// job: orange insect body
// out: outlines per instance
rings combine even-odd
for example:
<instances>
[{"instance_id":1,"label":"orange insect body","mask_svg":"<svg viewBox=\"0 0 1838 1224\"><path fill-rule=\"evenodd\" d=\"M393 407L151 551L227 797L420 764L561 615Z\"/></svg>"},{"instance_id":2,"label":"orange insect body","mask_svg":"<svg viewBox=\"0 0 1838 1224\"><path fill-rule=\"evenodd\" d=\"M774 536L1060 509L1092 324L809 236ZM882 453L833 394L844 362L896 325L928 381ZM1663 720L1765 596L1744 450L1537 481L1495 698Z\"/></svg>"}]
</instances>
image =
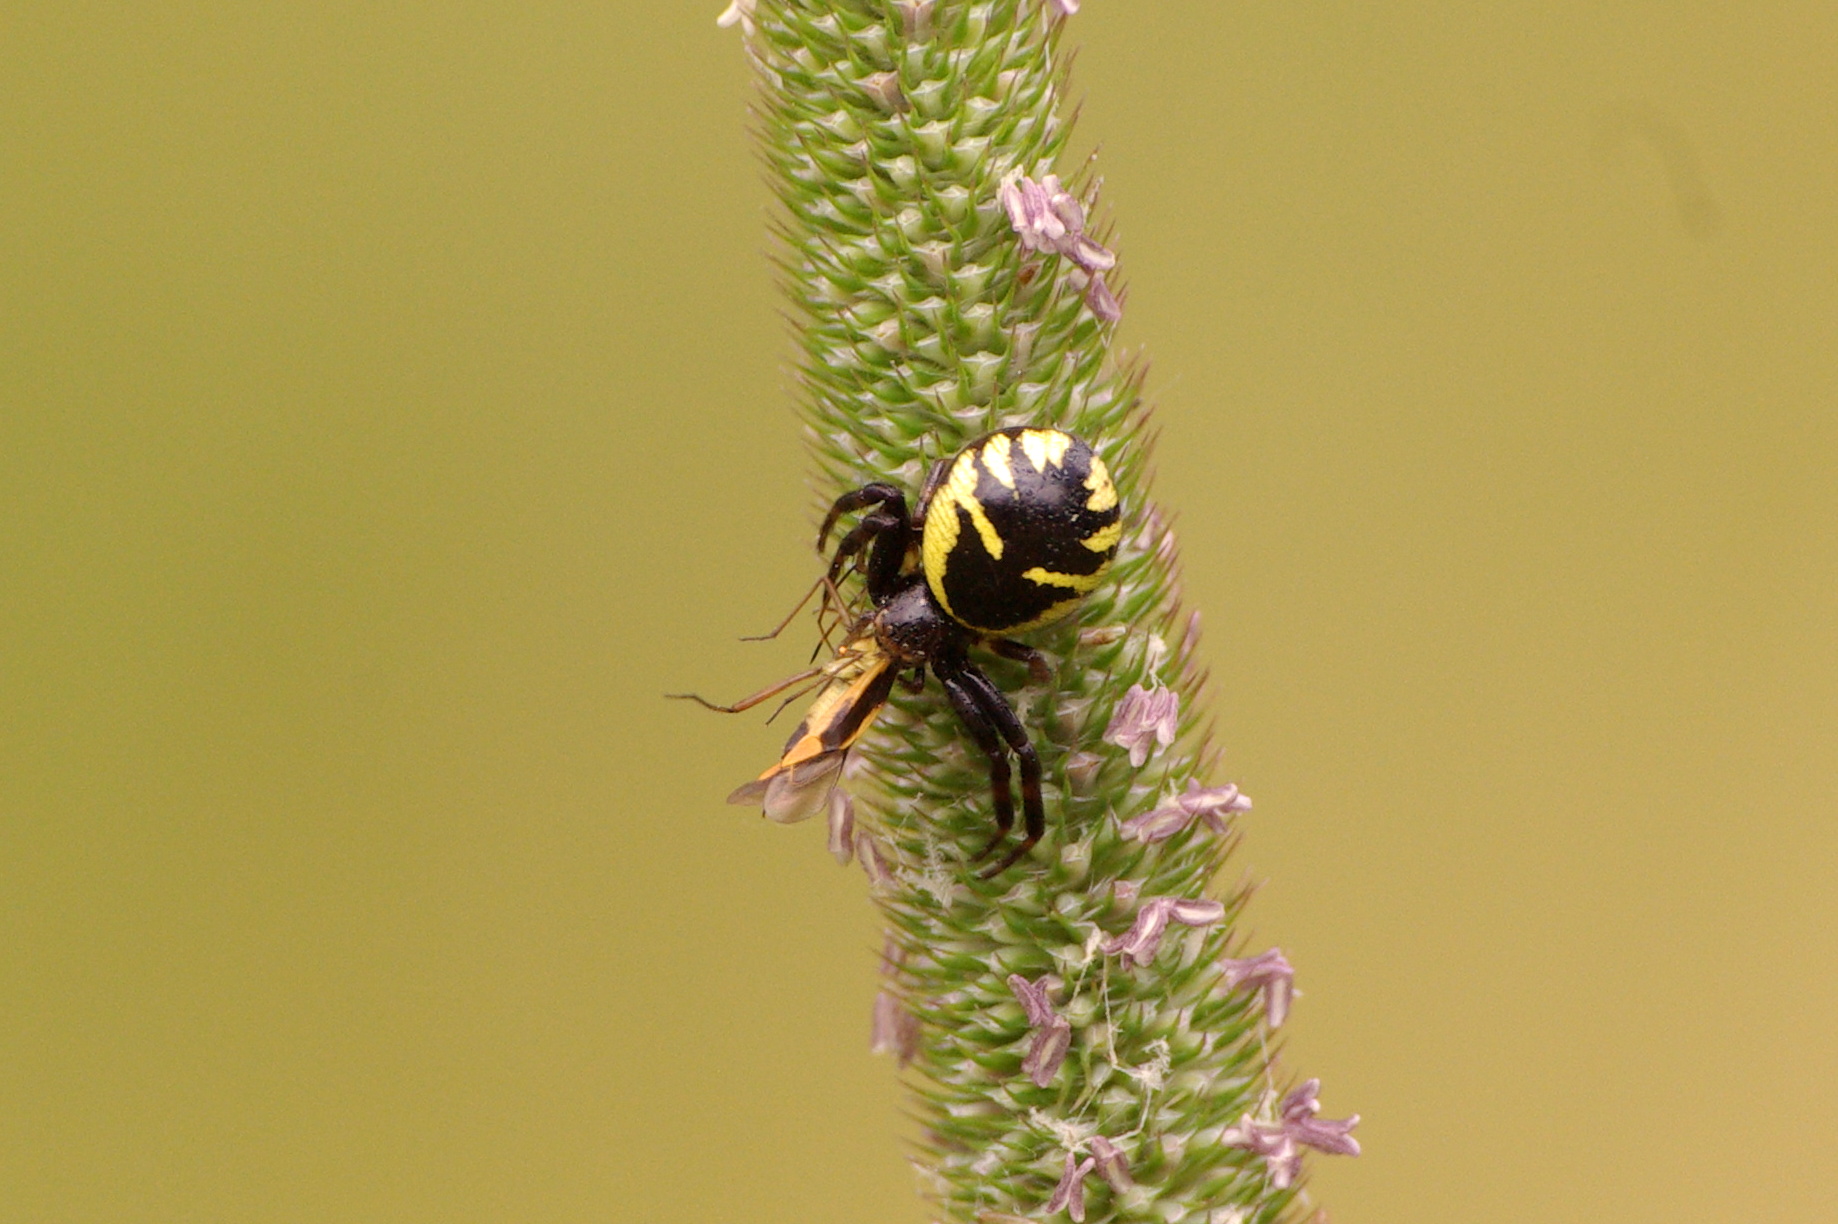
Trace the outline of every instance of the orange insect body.
<instances>
[{"instance_id":1,"label":"orange insect body","mask_svg":"<svg viewBox=\"0 0 1838 1224\"><path fill-rule=\"evenodd\" d=\"M783 824L807 819L823 807L850 747L866 732L885 703L897 673L896 660L869 635L845 645L823 670L817 695L789 739L780 758L757 778L736 789L727 800L734 804L762 804L766 816Z\"/></svg>"}]
</instances>

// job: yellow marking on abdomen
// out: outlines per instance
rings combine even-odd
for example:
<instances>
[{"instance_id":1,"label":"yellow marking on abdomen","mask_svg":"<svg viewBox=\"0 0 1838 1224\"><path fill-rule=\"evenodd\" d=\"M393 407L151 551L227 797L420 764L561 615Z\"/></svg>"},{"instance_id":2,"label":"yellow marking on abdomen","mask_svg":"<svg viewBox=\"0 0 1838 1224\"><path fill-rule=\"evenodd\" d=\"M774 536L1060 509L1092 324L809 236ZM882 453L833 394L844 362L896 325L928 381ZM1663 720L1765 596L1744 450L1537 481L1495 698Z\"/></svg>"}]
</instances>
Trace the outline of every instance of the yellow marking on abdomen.
<instances>
[{"instance_id":1,"label":"yellow marking on abdomen","mask_svg":"<svg viewBox=\"0 0 1838 1224\"><path fill-rule=\"evenodd\" d=\"M1094 512L1101 512L1115 507L1118 503L1118 496L1113 482L1104 463L1093 453L1090 472L1083 486L1093 491L1087 502L1087 509Z\"/></svg>"},{"instance_id":2,"label":"yellow marking on abdomen","mask_svg":"<svg viewBox=\"0 0 1838 1224\"><path fill-rule=\"evenodd\" d=\"M1122 529L1122 521L1117 521L1082 539L1080 544L1095 552L1106 552L1116 547L1120 540Z\"/></svg>"},{"instance_id":3,"label":"yellow marking on abdomen","mask_svg":"<svg viewBox=\"0 0 1838 1224\"><path fill-rule=\"evenodd\" d=\"M1046 570L1044 567L1035 566L1023 572L1022 577L1041 585L1067 588L1082 594L1088 592L1096 587L1103 576L1102 570L1091 574L1069 574Z\"/></svg>"},{"instance_id":4,"label":"yellow marking on abdomen","mask_svg":"<svg viewBox=\"0 0 1838 1224\"><path fill-rule=\"evenodd\" d=\"M922 534L922 567L927 576L942 573L946 563L946 559L956 546L960 531L955 499L941 492L935 495L927 511ZM935 596L944 604L944 595L936 584L932 584Z\"/></svg>"},{"instance_id":5,"label":"yellow marking on abdomen","mask_svg":"<svg viewBox=\"0 0 1838 1224\"><path fill-rule=\"evenodd\" d=\"M1005 435L998 434L990 438L982 449L980 456L984 467L994 479L1011 491L1017 489L1010 461L1011 439Z\"/></svg>"},{"instance_id":6,"label":"yellow marking on abdomen","mask_svg":"<svg viewBox=\"0 0 1838 1224\"><path fill-rule=\"evenodd\" d=\"M1036 471L1044 474L1048 464L1059 465L1063 463L1065 454L1072 441L1071 436L1063 432L1051 430L1026 430L1021 433L1020 439L1023 450Z\"/></svg>"},{"instance_id":7,"label":"yellow marking on abdomen","mask_svg":"<svg viewBox=\"0 0 1838 1224\"><path fill-rule=\"evenodd\" d=\"M991 557L998 560L1003 556L1004 542L989 519L976 495L977 469L974 455L966 452L955 465L943 491L946 511L953 505L962 507L969 516ZM945 568L942 563L936 572L943 573Z\"/></svg>"},{"instance_id":8,"label":"yellow marking on abdomen","mask_svg":"<svg viewBox=\"0 0 1838 1224\"><path fill-rule=\"evenodd\" d=\"M1073 610L1079 603L1081 598L1080 594L1072 594L1046 608L1040 615L1024 623L1005 626L1002 633L1018 633L1033 630L1061 619Z\"/></svg>"},{"instance_id":9,"label":"yellow marking on abdomen","mask_svg":"<svg viewBox=\"0 0 1838 1224\"><path fill-rule=\"evenodd\" d=\"M950 551L958 547L958 504L949 498L934 497L925 514L925 534L919 547L920 562L926 573L945 573L945 557L950 557ZM939 601L943 601L943 595L939 595Z\"/></svg>"},{"instance_id":10,"label":"yellow marking on abdomen","mask_svg":"<svg viewBox=\"0 0 1838 1224\"><path fill-rule=\"evenodd\" d=\"M961 529L958 517L959 506L967 513L991 558L999 560L1004 553L1004 542L976 497L977 467L974 453L965 452L954 464L945 482L935 494L927 512L922 534L922 564L930 590L948 614L956 616L944 588L943 579L949 568L949 559L959 542Z\"/></svg>"}]
</instances>

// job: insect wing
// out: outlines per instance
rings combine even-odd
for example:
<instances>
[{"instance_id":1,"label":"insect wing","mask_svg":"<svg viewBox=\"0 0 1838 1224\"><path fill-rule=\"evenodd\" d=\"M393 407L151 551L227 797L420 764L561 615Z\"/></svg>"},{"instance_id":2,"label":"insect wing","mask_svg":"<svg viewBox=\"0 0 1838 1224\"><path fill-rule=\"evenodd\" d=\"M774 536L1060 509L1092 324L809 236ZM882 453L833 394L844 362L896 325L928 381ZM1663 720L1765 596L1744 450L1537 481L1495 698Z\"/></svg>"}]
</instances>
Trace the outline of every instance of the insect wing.
<instances>
[{"instance_id":1,"label":"insect wing","mask_svg":"<svg viewBox=\"0 0 1838 1224\"><path fill-rule=\"evenodd\" d=\"M786 766L775 766L763 777L744 784L727 797L729 803L739 805L760 805L766 817L778 823L793 823L810 818L826 808L846 757L846 749Z\"/></svg>"},{"instance_id":2,"label":"insect wing","mask_svg":"<svg viewBox=\"0 0 1838 1224\"><path fill-rule=\"evenodd\" d=\"M761 804L766 817L782 824L801 821L817 814L826 805L849 749L867 729L886 700L898 671L891 657L876 648L837 658L831 680L821 691L790 738L779 761L729 796L728 802L739 805Z\"/></svg>"}]
</instances>

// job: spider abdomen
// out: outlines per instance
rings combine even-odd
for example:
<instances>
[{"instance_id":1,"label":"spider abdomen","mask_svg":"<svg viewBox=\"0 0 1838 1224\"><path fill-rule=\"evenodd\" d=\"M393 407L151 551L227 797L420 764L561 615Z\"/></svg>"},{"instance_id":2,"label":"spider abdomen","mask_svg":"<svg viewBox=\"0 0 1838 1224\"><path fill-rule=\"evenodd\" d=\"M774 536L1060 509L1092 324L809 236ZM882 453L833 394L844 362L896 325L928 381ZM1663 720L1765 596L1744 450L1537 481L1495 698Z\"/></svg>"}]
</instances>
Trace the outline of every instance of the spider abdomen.
<instances>
[{"instance_id":1,"label":"spider abdomen","mask_svg":"<svg viewBox=\"0 0 1838 1224\"><path fill-rule=\"evenodd\" d=\"M969 445L953 459L925 510L922 550L923 572L933 595L951 618L979 633L998 634L1030 629L1061 618L1100 581L1114 557L1121 532L1118 498L1106 467L1085 441L1059 430L1020 427L995 432Z\"/></svg>"}]
</instances>

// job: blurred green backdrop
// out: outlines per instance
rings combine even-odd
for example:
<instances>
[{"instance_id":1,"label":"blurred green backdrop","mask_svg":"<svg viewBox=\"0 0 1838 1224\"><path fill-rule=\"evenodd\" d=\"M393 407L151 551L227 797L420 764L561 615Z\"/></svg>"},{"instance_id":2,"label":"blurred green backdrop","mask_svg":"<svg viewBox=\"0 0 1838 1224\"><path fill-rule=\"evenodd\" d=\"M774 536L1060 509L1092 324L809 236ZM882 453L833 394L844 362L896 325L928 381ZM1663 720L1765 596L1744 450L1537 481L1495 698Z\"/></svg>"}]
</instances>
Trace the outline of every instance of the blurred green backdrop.
<instances>
[{"instance_id":1,"label":"blurred green backdrop","mask_svg":"<svg viewBox=\"0 0 1838 1224\"><path fill-rule=\"evenodd\" d=\"M744 110L749 90L739 39L705 3L20 4L0 15L0 1135L0 1221L917 1221L891 1068L865 1052L877 937L860 878L825 857L817 827L773 828L720 799L773 755L780 730L660 701L668 689L737 695L785 671L808 641L746 647L811 577L806 491ZM1229 774L1257 798L1244 867L1268 880L1252 919L1300 968L1285 1065L1324 1078L1327 1113L1363 1112L1363 1159L1317 1162L1316 1197L1345 1221L1828 1221L1838 1194L1838 518L1838 15L1828 3L1270 4L1089 0L1069 34L1130 287L1124 336L1152 351L1163 432L1159 492L1183 523L1189 594L1206 611Z\"/></svg>"}]
</instances>

